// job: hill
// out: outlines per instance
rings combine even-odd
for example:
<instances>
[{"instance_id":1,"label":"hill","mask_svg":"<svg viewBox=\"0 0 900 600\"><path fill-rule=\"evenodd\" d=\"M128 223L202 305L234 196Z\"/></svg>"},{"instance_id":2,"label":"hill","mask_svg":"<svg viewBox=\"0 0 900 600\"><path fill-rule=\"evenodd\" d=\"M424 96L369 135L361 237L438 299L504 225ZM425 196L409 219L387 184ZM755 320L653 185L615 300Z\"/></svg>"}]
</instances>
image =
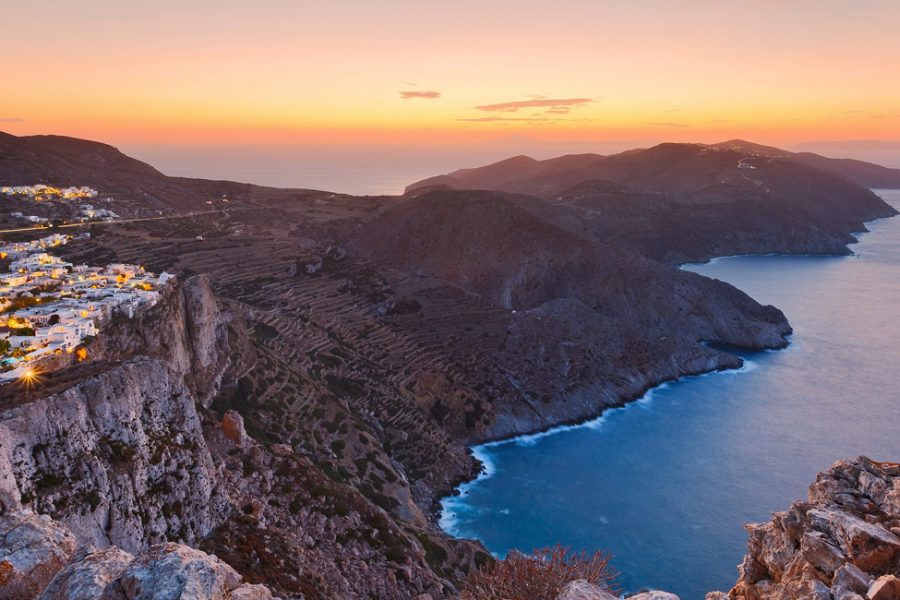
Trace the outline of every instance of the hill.
<instances>
[{"instance_id":1,"label":"hill","mask_svg":"<svg viewBox=\"0 0 900 600\"><path fill-rule=\"evenodd\" d=\"M663 144L644 150L634 150L611 156L573 155L542 161L519 159L427 179L408 187L410 195L438 186L461 189L485 189L540 198L541 203L519 198L520 204L541 218L588 239L620 243L660 261L675 262L707 259L715 255L749 253L846 253L855 232L865 231L865 221L897 214L895 210L869 190L838 173L808 164L806 159L768 147L736 141L710 146L697 144Z\"/></svg>"},{"instance_id":2,"label":"hill","mask_svg":"<svg viewBox=\"0 0 900 600\"><path fill-rule=\"evenodd\" d=\"M833 159L807 152L796 153L737 139L711 145L665 143L646 149L636 149L609 156L590 154L568 155L541 161L523 155L481 167L464 169L422 180L408 186L407 191L441 184L464 189L486 189L533 194L547 198L585 180L596 179L612 181L623 184L639 182L642 188L653 188L663 184L676 185L680 190L696 187L734 176L737 163L732 156L716 156L715 152L732 152L742 155L736 158L765 158L801 164L833 173L866 188L900 188L900 170L849 159Z\"/></svg>"},{"instance_id":3,"label":"hill","mask_svg":"<svg viewBox=\"0 0 900 600\"><path fill-rule=\"evenodd\" d=\"M114 198L119 203L115 206L124 214L152 214L158 211L185 210L203 208L206 200L228 194L234 197L246 194L251 185L166 176L151 166L124 154L112 146L98 142L56 135L16 136L0 132L0 185L30 185L41 183L58 186L86 185Z\"/></svg>"}]
</instances>

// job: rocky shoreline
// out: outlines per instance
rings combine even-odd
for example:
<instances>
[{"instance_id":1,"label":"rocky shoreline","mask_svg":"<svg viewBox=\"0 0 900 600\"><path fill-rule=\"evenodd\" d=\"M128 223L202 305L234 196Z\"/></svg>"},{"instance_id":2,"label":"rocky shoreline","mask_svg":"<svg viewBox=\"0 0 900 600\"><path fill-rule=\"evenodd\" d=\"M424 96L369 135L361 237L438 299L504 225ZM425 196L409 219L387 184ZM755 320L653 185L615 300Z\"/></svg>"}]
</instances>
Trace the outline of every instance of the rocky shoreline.
<instances>
[{"instance_id":1,"label":"rocky shoreline","mask_svg":"<svg viewBox=\"0 0 900 600\"><path fill-rule=\"evenodd\" d=\"M603 419L609 411L625 408L644 399L655 390L660 389L670 383L722 373L739 371L745 366L745 361L737 356L728 354L735 360L735 365L726 365L711 369L685 373L667 378L643 388L640 392L623 400L617 404L606 404L596 415L567 421L563 421L545 428L508 435L488 438L469 445L469 449L479 465L478 471L473 477L461 480L439 499L440 508L435 510L431 516L439 523L444 510L444 500L459 497L463 487L475 484L487 474L485 463L477 455L477 448L486 447L546 436L584 426ZM774 346L765 350L779 350L788 348L790 343L788 339L783 345Z\"/></svg>"},{"instance_id":2,"label":"rocky shoreline","mask_svg":"<svg viewBox=\"0 0 900 600\"><path fill-rule=\"evenodd\" d=\"M795 502L787 511L775 513L769 523L746 525L749 535L748 552L740 566L738 582L729 592L714 592L707 595L707 600L778 600L786 598L821 600L897 600L900 596L900 464L874 461L865 456L838 462L820 475L810 487L808 500Z\"/></svg>"}]
</instances>

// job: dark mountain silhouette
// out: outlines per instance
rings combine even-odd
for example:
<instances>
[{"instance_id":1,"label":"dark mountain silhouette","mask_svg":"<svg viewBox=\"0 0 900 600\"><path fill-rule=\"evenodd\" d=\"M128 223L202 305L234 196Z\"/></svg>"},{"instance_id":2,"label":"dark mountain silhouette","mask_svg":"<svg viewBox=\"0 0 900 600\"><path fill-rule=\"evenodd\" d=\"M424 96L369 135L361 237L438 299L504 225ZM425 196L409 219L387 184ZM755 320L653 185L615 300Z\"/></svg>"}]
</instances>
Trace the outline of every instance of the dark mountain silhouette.
<instances>
[{"instance_id":1,"label":"dark mountain silhouette","mask_svg":"<svg viewBox=\"0 0 900 600\"><path fill-rule=\"evenodd\" d=\"M430 188L485 189L540 198L540 203L519 198L518 203L543 219L588 239L622 243L653 258L669 261L700 260L723 254L769 252L802 253L848 253L846 245L854 241L853 233L865 230L864 221L895 214L895 210L868 189L832 169L811 165L808 157L736 140L715 145L669 144L607 156L589 154L565 156L538 162L521 157L477 169L469 169L427 179L407 188L414 194Z\"/></svg>"},{"instance_id":2,"label":"dark mountain silhouette","mask_svg":"<svg viewBox=\"0 0 900 600\"><path fill-rule=\"evenodd\" d=\"M14 136L0 131L0 185L21 185L42 183L61 186L76 185L87 185L129 203L136 213L202 208L206 199L226 193L237 194L246 192L250 185L166 176L151 166L124 154L112 146L98 142L56 135Z\"/></svg>"}]
</instances>

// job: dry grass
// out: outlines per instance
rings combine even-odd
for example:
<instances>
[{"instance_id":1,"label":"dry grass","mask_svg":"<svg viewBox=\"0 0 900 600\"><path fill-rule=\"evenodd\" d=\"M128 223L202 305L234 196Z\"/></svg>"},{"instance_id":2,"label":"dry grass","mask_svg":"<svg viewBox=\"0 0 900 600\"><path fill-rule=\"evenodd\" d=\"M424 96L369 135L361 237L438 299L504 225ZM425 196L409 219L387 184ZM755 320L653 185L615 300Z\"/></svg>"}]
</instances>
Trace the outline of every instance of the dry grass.
<instances>
[{"instance_id":1,"label":"dry grass","mask_svg":"<svg viewBox=\"0 0 900 600\"><path fill-rule=\"evenodd\" d=\"M512 552L505 560L493 562L472 573L465 582L461 596L461 600L554 600L566 584L574 580L582 579L596 585L610 587L617 574L609 565L610 555L599 552L590 555L584 552L576 553L565 547L557 546L536 550L529 556Z\"/></svg>"}]
</instances>

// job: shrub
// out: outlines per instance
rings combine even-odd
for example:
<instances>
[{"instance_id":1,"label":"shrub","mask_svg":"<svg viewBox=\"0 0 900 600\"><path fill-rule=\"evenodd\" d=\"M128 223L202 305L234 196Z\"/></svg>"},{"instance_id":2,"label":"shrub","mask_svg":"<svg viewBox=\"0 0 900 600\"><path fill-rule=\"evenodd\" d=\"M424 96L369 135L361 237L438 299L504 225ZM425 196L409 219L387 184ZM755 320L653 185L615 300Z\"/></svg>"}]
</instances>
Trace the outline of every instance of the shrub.
<instances>
[{"instance_id":1,"label":"shrub","mask_svg":"<svg viewBox=\"0 0 900 600\"><path fill-rule=\"evenodd\" d=\"M471 573L464 583L461 595L461 600L497 600L514 598L518 600L554 600L568 582L582 579L599 586L610 587L617 574L609 566L610 555L599 552L589 555L583 552L574 554L569 548L558 546L539 549L528 555L513 552L504 560L492 562Z\"/></svg>"}]
</instances>

